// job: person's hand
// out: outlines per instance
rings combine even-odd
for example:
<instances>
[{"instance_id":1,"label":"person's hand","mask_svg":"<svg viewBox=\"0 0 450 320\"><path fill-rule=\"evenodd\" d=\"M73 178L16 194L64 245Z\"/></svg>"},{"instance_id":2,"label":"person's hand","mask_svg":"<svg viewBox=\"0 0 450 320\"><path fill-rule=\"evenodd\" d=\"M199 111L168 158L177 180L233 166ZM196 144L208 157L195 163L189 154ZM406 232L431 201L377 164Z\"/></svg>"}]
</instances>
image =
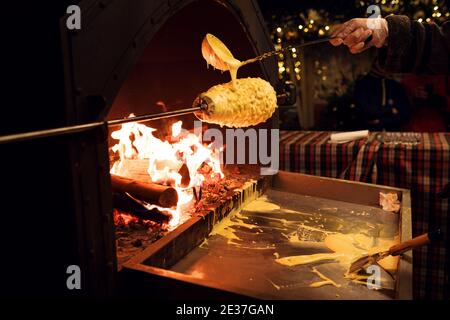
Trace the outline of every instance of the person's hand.
<instances>
[{"instance_id":1,"label":"person's hand","mask_svg":"<svg viewBox=\"0 0 450 320\"><path fill-rule=\"evenodd\" d=\"M351 53L359 53L373 46L380 48L387 44L388 32L388 25L386 20L382 18L357 18L348 21L337 27L332 34L331 37L330 43L335 46L338 46L342 44L346 45L349 49ZM372 34L372 40L366 44L365 42Z\"/></svg>"}]
</instances>

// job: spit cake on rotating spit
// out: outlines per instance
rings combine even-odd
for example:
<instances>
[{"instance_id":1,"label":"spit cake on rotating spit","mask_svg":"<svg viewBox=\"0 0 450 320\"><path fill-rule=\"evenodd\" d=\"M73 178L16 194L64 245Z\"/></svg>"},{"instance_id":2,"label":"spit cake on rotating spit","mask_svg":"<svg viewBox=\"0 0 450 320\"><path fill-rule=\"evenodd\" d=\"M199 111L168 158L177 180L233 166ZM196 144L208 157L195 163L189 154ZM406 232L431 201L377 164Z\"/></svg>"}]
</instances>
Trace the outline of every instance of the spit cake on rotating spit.
<instances>
[{"instance_id":1,"label":"spit cake on rotating spit","mask_svg":"<svg viewBox=\"0 0 450 320\"><path fill-rule=\"evenodd\" d=\"M241 62L235 58L225 45L218 38L208 33L202 43L202 54L208 64L223 71L229 71L231 76L231 82L214 86L207 91L199 95L194 102L194 106L203 105L202 111L195 114L202 121L229 127L246 127L258 124L264 122L271 117L277 107L277 98L276 93L270 83L260 78L249 78L237 79L237 71L239 67L249 62Z\"/></svg>"},{"instance_id":2,"label":"spit cake on rotating spit","mask_svg":"<svg viewBox=\"0 0 450 320\"><path fill-rule=\"evenodd\" d=\"M272 86L265 80L258 78L247 78L243 79L237 79L231 82L214 86L210 88L207 92L200 94L195 103L202 103L207 105L205 112L197 112L196 115L199 119L208 123L213 123L221 126L234 127L238 128L256 125L265 121L272 116L277 106L277 100L276 93Z\"/></svg>"}]
</instances>

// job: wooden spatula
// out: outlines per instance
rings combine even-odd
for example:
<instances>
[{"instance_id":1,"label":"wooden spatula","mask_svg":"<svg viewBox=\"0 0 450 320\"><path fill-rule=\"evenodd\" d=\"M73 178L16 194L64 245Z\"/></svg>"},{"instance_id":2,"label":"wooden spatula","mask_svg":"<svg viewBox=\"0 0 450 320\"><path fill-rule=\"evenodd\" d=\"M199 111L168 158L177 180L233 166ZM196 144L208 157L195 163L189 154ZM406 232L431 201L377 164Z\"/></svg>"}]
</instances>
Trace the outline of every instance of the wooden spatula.
<instances>
[{"instance_id":1,"label":"wooden spatula","mask_svg":"<svg viewBox=\"0 0 450 320\"><path fill-rule=\"evenodd\" d=\"M376 263L380 260L390 255L395 256L399 255L414 248L424 245L428 244L438 239L440 233L440 229L436 231L427 233L393 246L386 251L380 252L370 255L364 255L354 260L351 264L349 268L348 273L355 273L371 265Z\"/></svg>"}]
</instances>

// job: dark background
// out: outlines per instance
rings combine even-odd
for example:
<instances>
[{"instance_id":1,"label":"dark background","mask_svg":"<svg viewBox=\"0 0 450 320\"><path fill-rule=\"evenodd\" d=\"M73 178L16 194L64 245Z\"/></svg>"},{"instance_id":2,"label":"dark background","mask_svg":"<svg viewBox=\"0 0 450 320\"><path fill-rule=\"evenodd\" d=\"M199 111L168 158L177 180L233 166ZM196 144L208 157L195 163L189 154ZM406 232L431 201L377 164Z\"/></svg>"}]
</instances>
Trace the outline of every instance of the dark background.
<instances>
[{"instance_id":1,"label":"dark background","mask_svg":"<svg viewBox=\"0 0 450 320\"><path fill-rule=\"evenodd\" d=\"M1 254L0 273L0 296L54 296L75 294L65 289L66 269L68 265L79 263L79 257L75 255L77 245L74 229L72 196L73 192L66 182L70 180L71 170L67 164L68 151L65 144L52 139L31 143L27 142L0 146L0 250ZM75 1L13 1L2 3L0 25L2 49L0 51L2 93L0 135L56 127L65 125L64 79L59 24L59 20L65 13L67 7Z\"/></svg>"}]
</instances>

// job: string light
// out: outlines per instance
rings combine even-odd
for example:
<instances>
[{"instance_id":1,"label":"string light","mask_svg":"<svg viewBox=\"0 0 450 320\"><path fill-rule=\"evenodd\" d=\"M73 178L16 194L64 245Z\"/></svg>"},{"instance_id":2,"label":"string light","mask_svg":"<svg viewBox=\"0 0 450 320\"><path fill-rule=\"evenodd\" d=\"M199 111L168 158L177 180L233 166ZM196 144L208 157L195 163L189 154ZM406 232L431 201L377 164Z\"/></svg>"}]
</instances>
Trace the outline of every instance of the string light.
<instances>
[{"instance_id":1,"label":"string light","mask_svg":"<svg viewBox=\"0 0 450 320\"><path fill-rule=\"evenodd\" d=\"M326 9L309 9L305 12L298 12L282 16L282 19L275 14L271 15L273 21L269 22L272 26L272 39L275 43L275 49L279 50L289 45L294 45L305 41L314 40L320 37L323 37L330 33L333 25L344 22L346 16L355 16L361 14L361 9L365 9L372 4L378 4L381 8L382 16L398 15L401 14L406 15L414 19L420 23L429 23L434 22L441 23L450 17L450 8L447 1L441 0L416 0L412 1L400 0L377 0L373 1L363 0L355 0L353 7L343 8L339 12L340 17L334 18L335 11L327 13ZM278 61L283 63L279 69L279 78L289 80L300 80L300 75L301 71L300 64L302 57L297 50L290 49L290 54L277 54ZM324 81L327 79L325 65L323 65L318 80ZM289 73L289 67L296 72Z\"/></svg>"}]
</instances>

